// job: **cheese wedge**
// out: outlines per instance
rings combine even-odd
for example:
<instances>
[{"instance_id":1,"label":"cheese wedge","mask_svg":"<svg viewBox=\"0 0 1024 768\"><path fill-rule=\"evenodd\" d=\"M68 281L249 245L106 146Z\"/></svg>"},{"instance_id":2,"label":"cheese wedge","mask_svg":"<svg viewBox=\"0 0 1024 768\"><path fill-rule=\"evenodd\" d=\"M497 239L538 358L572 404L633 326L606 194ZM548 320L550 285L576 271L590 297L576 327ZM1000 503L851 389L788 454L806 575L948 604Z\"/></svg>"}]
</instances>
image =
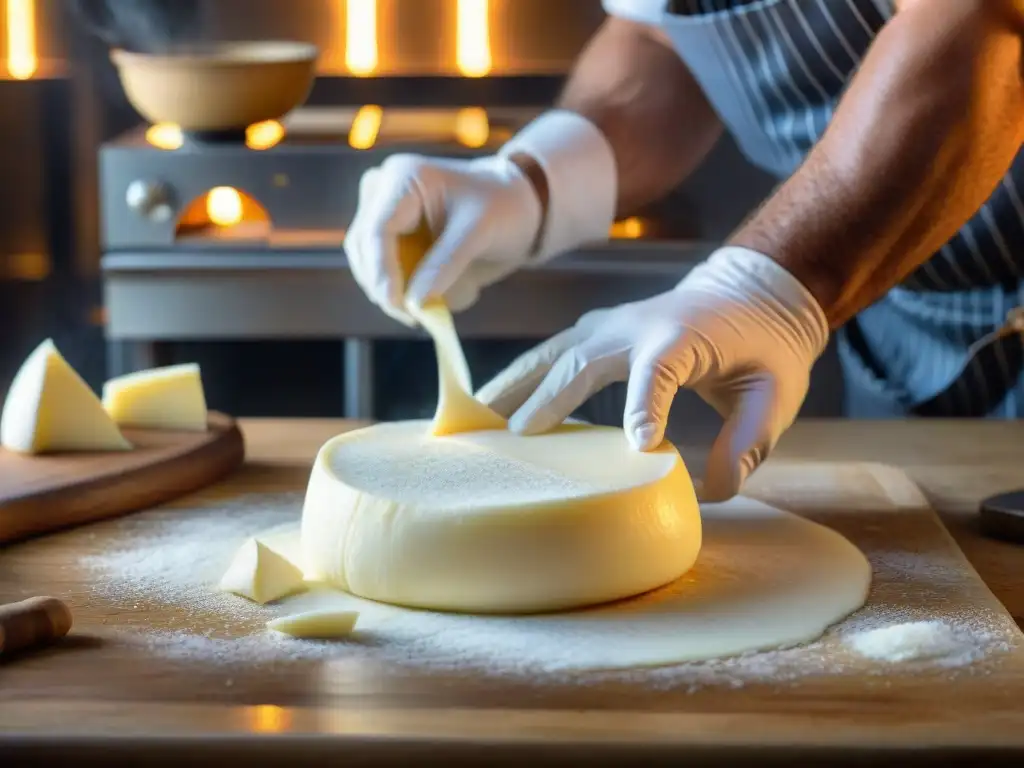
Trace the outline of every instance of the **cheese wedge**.
<instances>
[{"instance_id":1,"label":"cheese wedge","mask_svg":"<svg viewBox=\"0 0 1024 768\"><path fill-rule=\"evenodd\" d=\"M349 611L325 609L280 617L266 623L269 629L298 638L309 639L341 639L350 635L354 629L359 615L357 611Z\"/></svg>"},{"instance_id":2,"label":"cheese wedge","mask_svg":"<svg viewBox=\"0 0 1024 768\"><path fill-rule=\"evenodd\" d=\"M265 604L302 591L306 587L301 570L279 554L268 547L257 539L249 539L241 546L219 584L220 590L242 596L260 604Z\"/></svg>"},{"instance_id":3,"label":"cheese wedge","mask_svg":"<svg viewBox=\"0 0 1024 768\"><path fill-rule=\"evenodd\" d=\"M507 426L506 420L473 397L471 375L450 312L442 301L434 300L420 308L408 302L406 310L426 330L433 340L438 365L439 397L432 429L436 437L480 430L503 429ZM399 238L399 263L407 281L432 244L432 235L425 223L416 232Z\"/></svg>"},{"instance_id":4,"label":"cheese wedge","mask_svg":"<svg viewBox=\"0 0 1024 768\"><path fill-rule=\"evenodd\" d=\"M118 425L162 430L203 431L207 430L207 407L198 364L184 364L146 370L117 377L106 382L103 389L103 406Z\"/></svg>"},{"instance_id":5,"label":"cheese wedge","mask_svg":"<svg viewBox=\"0 0 1024 768\"><path fill-rule=\"evenodd\" d=\"M582 607L636 595L672 582L692 567L701 546L701 522L693 484L679 453L668 443L646 454L631 449L621 429L566 424L547 434L525 437L503 430L477 431L440 439L433 435L430 422L415 421L379 424L335 437L320 450L311 474L301 519L301 550L306 579L326 582L364 598L418 608L475 613L530 613Z\"/></svg>"},{"instance_id":6,"label":"cheese wedge","mask_svg":"<svg viewBox=\"0 0 1024 768\"><path fill-rule=\"evenodd\" d=\"M99 399L88 385L60 354L52 340L47 339L38 346L23 364L15 376L0 414L0 443L8 450L30 454L59 452L124 451L133 448L104 409Z\"/></svg>"}]
</instances>

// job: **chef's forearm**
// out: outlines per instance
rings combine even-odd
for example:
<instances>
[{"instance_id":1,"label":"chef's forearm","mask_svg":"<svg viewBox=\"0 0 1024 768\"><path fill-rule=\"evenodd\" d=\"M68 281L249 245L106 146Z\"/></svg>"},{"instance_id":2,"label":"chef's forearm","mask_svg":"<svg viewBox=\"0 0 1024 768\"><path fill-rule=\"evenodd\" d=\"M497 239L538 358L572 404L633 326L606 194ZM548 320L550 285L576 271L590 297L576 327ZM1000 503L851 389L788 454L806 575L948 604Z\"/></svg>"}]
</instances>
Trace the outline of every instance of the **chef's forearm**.
<instances>
[{"instance_id":1,"label":"chef's forearm","mask_svg":"<svg viewBox=\"0 0 1024 768\"><path fill-rule=\"evenodd\" d=\"M840 104L829 129L802 166L730 240L773 257L798 277L819 300L832 326L837 327L878 298L941 248L988 198L1010 166L1024 138L1024 91L1021 18L1010 0L920 0L905 6L880 34Z\"/></svg>"},{"instance_id":2,"label":"chef's forearm","mask_svg":"<svg viewBox=\"0 0 1024 768\"><path fill-rule=\"evenodd\" d=\"M584 115L602 131L614 153L617 172L617 215L628 215L644 205L662 197L685 179L701 162L721 134L721 123L695 80L661 33L643 25L613 17L607 20L582 53L559 100L558 107ZM514 159L530 173L537 174L528 157L519 156Z\"/></svg>"}]
</instances>

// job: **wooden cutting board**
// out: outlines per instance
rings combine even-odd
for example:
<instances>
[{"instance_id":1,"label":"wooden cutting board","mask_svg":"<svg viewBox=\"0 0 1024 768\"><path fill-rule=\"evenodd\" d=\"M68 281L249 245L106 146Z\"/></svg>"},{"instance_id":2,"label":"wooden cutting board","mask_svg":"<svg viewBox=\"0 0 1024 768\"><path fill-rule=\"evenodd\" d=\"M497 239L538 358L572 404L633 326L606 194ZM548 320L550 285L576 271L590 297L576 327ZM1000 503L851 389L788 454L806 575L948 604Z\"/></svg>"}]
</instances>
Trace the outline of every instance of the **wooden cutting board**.
<instances>
[{"instance_id":1,"label":"wooden cutting board","mask_svg":"<svg viewBox=\"0 0 1024 768\"><path fill-rule=\"evenodd\" d=\"M129 452L105 453L70 453L27 457L0 448L0 544L9 543L35 535L152 507L180 497L212 484L240 466L244 460L244 440L233 419L218 413L210 413L208 431L204 433L127 429L122 431L135 448Z\"/></svg>"},{"instance_id":2,"label":"wooden cutting board","mask_svg":"<svg viewBox=\"0 0 1024 768\"><path fill-rule=\"evenodd\" d=\"M429 754L430 762L506 764L653 764L731 766L757 759L758 765L878 765L881 754L907 767L967 749L987 765L1008 764L996 758L1024 754L1024 646L1020 632L956 546L915 484L900 470L871 463L771 462L750 481L749 494L837 529L868 555L876 575L865 611L891 622L937 618L962 625L981 615L1003 649L960 668L891 664L853 656L833 634L815 648L797 650L792 667L777 675L715 673L670 679L589 680L579 684L556 680L495 677L454 667L402 666L340 644L321 654L286 653L276 659L254 658L242 636L262 630L260 621L238 621L197 596L175 607L163 593L145 597L108 589L85 563L108 552L130 551L139 535L173 543L176 530L189 531L255 507L299 503L308 475L308 462L255 463L214 488L166 507L10 547L0 559L0 603L35 593L54 593L70 602L77 622L63 649L59 647L0 669L0 750L18 744L34 757L70 754L92 743L105 757L139 758L154 746L143 734L161 734L160 754L174 764L203 755L224 762L224 736L231 736L230 759L241 764L315 765L343 754L347 764L406 765ZM302 734L300 739L267 738L271 734Z\"/></svg>"}]
</instances>

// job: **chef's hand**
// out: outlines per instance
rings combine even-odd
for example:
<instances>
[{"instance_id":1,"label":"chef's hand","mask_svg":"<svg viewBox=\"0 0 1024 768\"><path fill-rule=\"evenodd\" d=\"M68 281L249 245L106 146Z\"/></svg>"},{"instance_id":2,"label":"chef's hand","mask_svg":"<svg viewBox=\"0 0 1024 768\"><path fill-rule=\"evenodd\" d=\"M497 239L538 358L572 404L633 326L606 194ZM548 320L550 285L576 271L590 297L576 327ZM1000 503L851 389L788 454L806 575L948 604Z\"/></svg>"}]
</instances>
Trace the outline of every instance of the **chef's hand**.
<instances>
[{"instance_id":1,"label":"chef's hand","mask_svg":"<svg viewBox=\"0 0 1024 768\"><path fill-rule=\"evenodd\" d=\"M529 257L542 220L541 204L532 184L512 160L497 156L468 160L436 159L405 154L388 157L381 166L367 171L361 180L357 213L343 243L354 277L369 298L391 316L412 326L413 322L404 309L406 289L397 258L398 236L414 232L424 219L438 237L408 285L408 299L421 304L427 297L443 297L451 310L458 311L474 303L480 290L520 267Z\"/></svg>"},{"instance_id":2,"label":"chef's hand","mask_svg":"<svg viewBox=\"0 0 1024 768\"><path fill-rule=\"evenodd\" d=\"M586 242L606 238L613 219L616 195L614 156L604 135L583 116L555 109L539 117L504 145L496 155L470 160L438 159L406 154L392 156L362 176L356 213L343 245L355 279L372 301L393 317L409 325L415 324L404 308L407 299L421 305L427 298L443 298L452 311L463 310L475 302L481 289L529 263L538 263ZM406 286L398 261L398 237L417 231L425 220L436 240ZM547 194L542 202L539 187ZM529 179L523 168L531 168Z\"/></svg>"},{"instance_id":3,"label":"chef's hand","mask_svg":"<svg viewBox=\"0 0 1024 768\"><path fill-rule=\"evenodd\" d=\"M820 306L800 282L770 258L743 248L721 248L670 291L642 301L587 313L572 327L522 355L478 393L477 397L510 419L510 430L527 434L543 432L561 423L592 394L614 381L628 381L623 426L631 445L638 450L652 450L662 442L671 403L679 387L690 387L721 414L725 422L710 452L703 486L697 489L703 501L721 501L736 495L746 478L763 460L795 418L807 392L811 367L825 348L830 330Z\"/></svg>"}]
</instances>

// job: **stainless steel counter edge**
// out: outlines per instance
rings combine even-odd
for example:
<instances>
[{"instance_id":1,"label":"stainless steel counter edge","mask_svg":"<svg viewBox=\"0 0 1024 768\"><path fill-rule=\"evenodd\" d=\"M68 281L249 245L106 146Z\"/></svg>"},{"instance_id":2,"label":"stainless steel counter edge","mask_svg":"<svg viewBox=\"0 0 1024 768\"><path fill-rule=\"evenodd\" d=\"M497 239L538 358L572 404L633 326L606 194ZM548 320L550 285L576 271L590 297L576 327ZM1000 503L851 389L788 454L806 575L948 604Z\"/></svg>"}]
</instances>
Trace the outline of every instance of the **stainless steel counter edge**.
<instances>
[{"instance_id":1,"label":"stainless steel counter edge","mask_svg":"<svg viewBox=\"0 0 1024 768\"><path fill-rule=\"evenodd\" d=\"M420 335L387 317L369 302L356 285L339 250L262 251L258 250L192 249L187 252L157 251L130 251L107 253L102 261L108 340L264 339L283 338L406 338ZM572 324L584 311L648 297L671 287L716 247L713 243L631 242L581 250L535 268L527 269L487 289L482 300L458 317L459 331L467 338L527 338L547 336Z\"/></svg>"},{"instance_id":2,"label":"stainless steel counter edge","mask_svg":"<svg viewBox=\"0 0 1024 768\"><path fill-rule=\"evenodd\" d=\"M211 246L203 247L188 243L186 250L144 250L107 252L102 258L101 267L104 273L168 270L269 269L300 269L347 268L347 260L341 249L288 249L260 248L246 249ZM540 272L564 272L654 274L680 277L711 253L720 244L708 241L691 241L623 240L583 248L528 270Z\"/></svg>"}]
</instances>

